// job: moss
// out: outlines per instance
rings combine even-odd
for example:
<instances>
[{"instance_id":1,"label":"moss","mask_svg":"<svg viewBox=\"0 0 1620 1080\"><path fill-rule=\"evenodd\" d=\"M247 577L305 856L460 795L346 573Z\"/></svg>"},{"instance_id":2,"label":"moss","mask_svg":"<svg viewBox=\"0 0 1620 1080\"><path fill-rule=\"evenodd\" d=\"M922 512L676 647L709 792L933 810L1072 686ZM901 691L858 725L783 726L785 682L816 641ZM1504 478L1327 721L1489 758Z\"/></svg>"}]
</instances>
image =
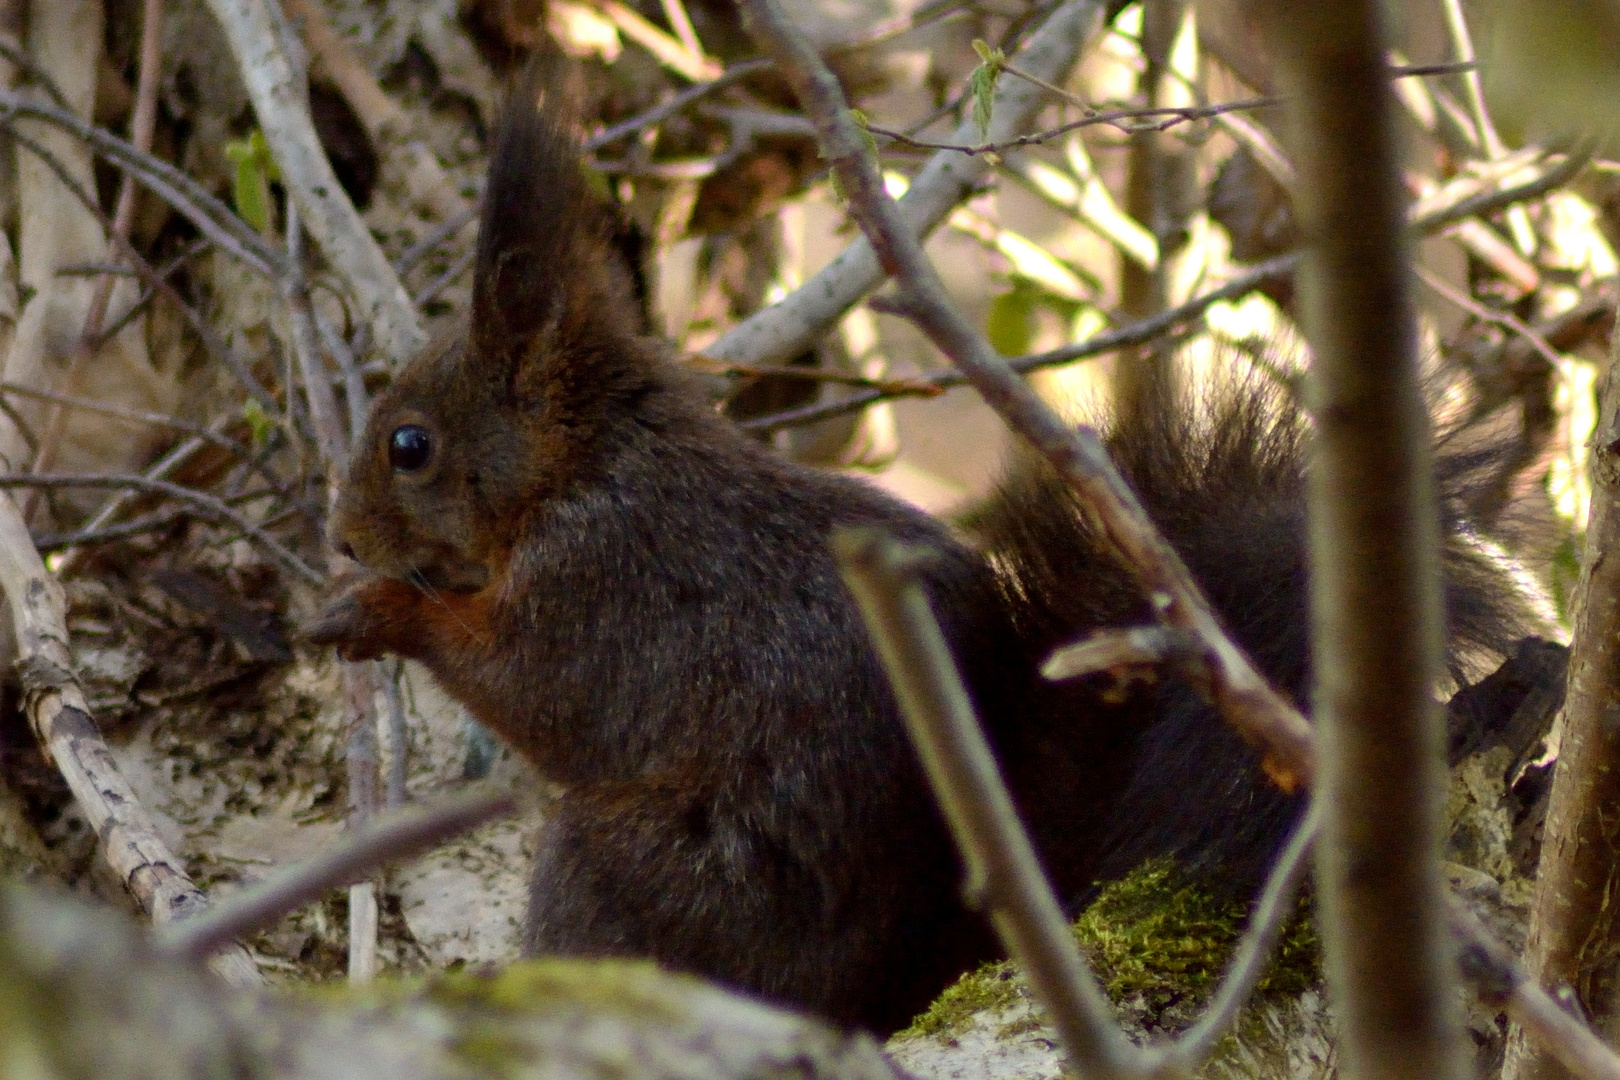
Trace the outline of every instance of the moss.
<instances>
[{"instance_id":1,"label":"moss","mask_svg":"<svg viewBox=\"0 0 1620 1080\"><path fill-rule=\"evenodd\" d=\"M1016 970L1010 962L1002 961L985 964L975 971L964 975L937 997L928 1010L916 1018L910 1026L893 1036L898 1039L953 1033L979 1013L1008 1007L1027 994L1022 980L1016 977Z\"/></svg>"},{"instance_id":2,"label":"moss","mask_svg":"<svg viewBox=\"0 0 1620 1080\"><path fill-rule=\"evenodd\" d=\"M1074 935L1115 1004L1126 1004L1150 1028L1179 1027L1166 1011L1201 1001L1217 985L1246 921L1247 903L1217 900L1165 860L1148 863L1123 880L1107 886L1073 925ZM1003 1009L1028 996L1024 982L1010 963L997 961L964 976L896 1038L951 1035L962 1030L976 1014ZM1300 910L1285 929L1257 993L1262 996L1297 994L1318 980L1317 941L1303 898Z\"/></svg>"},{"instance_id":3,"label":"moss","mask_svg":"<svg viewBox=\"0 0 1620 1080\"><path fill-rule=\"evenodd\" d=\"M479 1025L470 1028L452 1041L451 1052L470 1066L480 1075L491 1077L514 1076L534 1059L533 1048L523 1040L514 1037L494 1025Z\"/></svg>"},{"instance_id":4,"label":"moss","mask_svg":"<svg viewBox=\"0 0 1620 1080\"><path fill-rule=\"evenodd\" d=\"M680 995L688 977L666 973L649 961L545 959L515 962L491 977L462 971L444 974L429 981L428 996L444 1004L527 1013L554 1005L577 1005L624 1013L661 1013L672 1017L680 1013Z\"/></svg>"},{"instance_id":5,"label":"moss","mask_svg":"<svg viewBox=\"0 0 1620 1080\"><path fill-rule=\"evenodd\" d=\"M1200 998L1216 986L1245 925L1248 905L1241 901L1220 901L1179 872L1169 860L1159 860L1146 864L1124 880L1108 886L1074 924L1074 933L1110 996L1117 1001L1137 999L1150 1015L1190 996ZM1299 993L1317 980L1317 947L1313 924L1305 911L1301 910L1284 930L1269 968L1257 987L1260 993Z\"/></svg>"}]
</instances>

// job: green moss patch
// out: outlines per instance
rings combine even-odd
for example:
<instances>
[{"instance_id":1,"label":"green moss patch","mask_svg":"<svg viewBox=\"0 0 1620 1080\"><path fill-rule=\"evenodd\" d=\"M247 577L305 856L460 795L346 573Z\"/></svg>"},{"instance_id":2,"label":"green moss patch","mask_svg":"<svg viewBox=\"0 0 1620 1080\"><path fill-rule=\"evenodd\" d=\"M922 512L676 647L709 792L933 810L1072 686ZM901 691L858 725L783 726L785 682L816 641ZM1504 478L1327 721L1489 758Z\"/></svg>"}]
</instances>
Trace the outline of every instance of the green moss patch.
<instances>
[{"instance_id":1,"label":"green moss patch","mask_svg":"<svg viewBox=\"0 0 1620 1080\"><path fill-rule=\"evenodd\" d=\"M1246 922L1248 903L1216 899L1165 859L1146 864L1124 880L1109 885L1075 922L1072 931L1111 999L1145 1028L1172 1030L1186 1023L1181 1014L1201 1003L1217 985ZM1025 983L1011 963L989 963L950 986L899 1038L931 1035L950 1037L980 1012L1005 1008L1029 996ZM1303 899L1301 909L1284 931L1257 992L1260 996L1297 994L1318 979L1317 942Z\"/></svg>"}]
</instances>

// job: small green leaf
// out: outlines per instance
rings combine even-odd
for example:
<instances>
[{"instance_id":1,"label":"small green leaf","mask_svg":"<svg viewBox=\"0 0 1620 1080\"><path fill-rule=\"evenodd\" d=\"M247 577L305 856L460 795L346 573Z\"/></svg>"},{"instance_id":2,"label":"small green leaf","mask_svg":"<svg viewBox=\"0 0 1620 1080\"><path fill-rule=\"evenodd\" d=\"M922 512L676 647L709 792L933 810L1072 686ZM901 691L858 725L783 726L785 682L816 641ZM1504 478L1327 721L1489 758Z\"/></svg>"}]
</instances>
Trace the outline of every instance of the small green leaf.
<instances>
[{"instance_id":1,"label":"small green leaf","mask_svg":"<svg viewBox=\"0 0 1620 1080\"><path fill-rule=\"evenodd\" d=\"M986 323L986 335L993 347L1004 356L1020 356L1028 353L1036 331L1036 313L1040 292L1025 280L1014 278L1011 289L996 296L991 302Z\"/></svg>"},{"instance_id":2,"label":"small green leaf","mask_svg":"<svg viewBox=\"0 0 1620 1080\"><path fill-rule=\"evenodd\" d=\"M849 113L860 128L865 148L870 155L876 158L878 151L876 140L869 128L869 118L861 109L850 108Z\"/></svg>"},{"instance_id":3,"label":"small green leaf","mask_svg":"<svg viewBox=\"0 0 1620 1080\"><path fill-rule=\"evenodd\" d=\"M262 450L267 444L276 426L275 420L267 414L257 400L250 398L243 405L243 416L249 427L251 444L254 450Z\"/></svg>"},{"instance_id":4,"label":"small green leaf","mask_svg":"<svg viewBox=\"0 0 1620 1080\"><path fill-rule=\"evenodd\" d=\"M249 136L248 141L255 158L259 163L267 179L273 181L279 181L281 177L280 172L261 129L254 129Z\"/></svg>"},{"instance_id":5,"label":"small green leaf","mask_svg":"<svg viewBox=\"0 0 1620 1080\"><path fill-rule=\"evenodd\" d=\"M279 179L280 175L262 132L256 128L245 140L229 142L224 146L225 157L234 164L233 197L238 214L255 230L263 231L268 228L271 217L268 185L270 181Z\"/></svg>"},{"instance_id":6,"label":"small green leaf","mask_svg":"<svg viewBox=\"0 0 1620 1080\"><path fill-rule=\"evenodd\" d=\"M981 62L969 76L969 90L972 101L972 113L981 141L986 138L991 118L995 86L1005 61L1005 55L1002 50L992 48L981 40L975 39L972 46L981 58Z\"/></svg>"}]
</instances>

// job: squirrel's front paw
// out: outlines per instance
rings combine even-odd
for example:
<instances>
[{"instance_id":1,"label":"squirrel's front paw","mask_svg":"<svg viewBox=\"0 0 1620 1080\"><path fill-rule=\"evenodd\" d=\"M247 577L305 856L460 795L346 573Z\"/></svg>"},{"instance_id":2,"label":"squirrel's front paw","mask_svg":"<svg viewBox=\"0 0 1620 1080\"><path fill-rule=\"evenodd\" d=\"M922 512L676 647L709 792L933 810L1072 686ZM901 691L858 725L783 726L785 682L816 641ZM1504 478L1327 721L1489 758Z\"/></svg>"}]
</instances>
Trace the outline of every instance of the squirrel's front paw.
<instances>
[{"instance_id":1,"label":"squirrel's front paw","mask_svg":"<svg viewBox=\"0 0 1620 1080\"><path fill-rule=\"evenodd\" d=\"M415 607L416 593L405 583L383 578L363 578L342 591L304 631L304 637L313 644L336 646L339 657L348 661L374 660L387 653L399 651L399 631L410 623L409 609Z\"/></svg>"}]
</instances>

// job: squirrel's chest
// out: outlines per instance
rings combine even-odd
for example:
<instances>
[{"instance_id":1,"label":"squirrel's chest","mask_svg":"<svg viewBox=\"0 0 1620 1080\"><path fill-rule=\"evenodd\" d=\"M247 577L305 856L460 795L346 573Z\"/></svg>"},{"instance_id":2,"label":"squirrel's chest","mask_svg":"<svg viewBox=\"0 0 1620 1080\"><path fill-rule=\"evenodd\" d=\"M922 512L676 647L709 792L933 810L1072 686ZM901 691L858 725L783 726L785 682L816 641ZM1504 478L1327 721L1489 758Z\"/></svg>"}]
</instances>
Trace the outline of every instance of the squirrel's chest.
<instances>
[{"instance_id":1,"label":"squirrel's chest","mask_svg":"<svg viewBox=\"0 0 1620 1080\"><path fill-rule=\"evenodd\" d=\"M877 695L870 657L852 623L856 613L835 579L815 571L797 576L769 575L751 581L725 567L694 573L684 567L581 565L577 563L511 581L488 614L489 644L477 662L440 675L479 720L494 729L553 779L569 783L621 778L657 769L704 746L749 747L773 757L819 727L846 729L866 724Z\"/></svg>"}]
</instances>

